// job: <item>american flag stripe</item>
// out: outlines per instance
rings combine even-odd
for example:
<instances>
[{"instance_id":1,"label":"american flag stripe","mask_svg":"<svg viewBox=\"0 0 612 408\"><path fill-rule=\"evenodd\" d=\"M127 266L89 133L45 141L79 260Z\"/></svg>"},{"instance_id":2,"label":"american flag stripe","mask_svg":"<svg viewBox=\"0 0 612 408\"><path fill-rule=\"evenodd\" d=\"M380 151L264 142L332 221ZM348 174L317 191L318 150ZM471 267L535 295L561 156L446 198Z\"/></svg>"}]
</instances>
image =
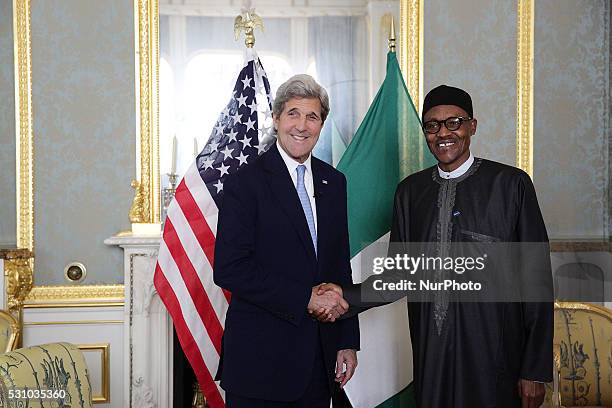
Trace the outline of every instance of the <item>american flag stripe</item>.
<instances>
[{"instance_id":1,"label":"american flag stripe","mask_svg":"<svg viewBox=\"0 0 612 408\"><path fill-rule=\"evenodd\" d=\"M189 190L200 209L201 213L203 214L210 229L216 237L217 227L218 209L208 189L202 179L198 171L195 162L186 173L183 180L186 186Z\"/></svg>"},{"instance_id":2,"label":"american flag stripe","mask_svg":"<svg viewBox=\"0 0 612 408\"><path fill-rule=\"evenodd\" d=\"M224 407L224 391L215 383L211 374L215 369L205 364L203 357L199 350L197 343L190 329L183 318L178 301L175 294L158 264L154 278L155 287L160 291L164 293L163 301L171 316L179 339L180 344L192 366L200 384L202 391L206 397L210 407L213 408Z\"/></svg>"},{"instance_id":3,"label":"american flag stripe","mask_svg":"<svg viewBox=\"0 0 612 408\"><path fill-rule=\"evenodd\" d=\"M186 288L204 325L209 332L212 342L220 355L221 349L221 339L223 331L220 320L217 316L224 315L227 304L218 308L214 308L210 301L207 293L191 261L192 258L188 252L192 252L196 246L188 244L184 246L181 243L177 231L171 221L167 219L168 225L164 230L164 239L168 244L167 248L174 259ZM212 307L217 313L209 313Z\"/></svg>"},{"instance_id":4,"label":"american flag stripe","mask_svg":"<svg viewBox=\"0 0 612 408\"><path fill-rule=\"evenodd\" d=\"M223 194L223 182L226 176L237 171L241 166L251 163L273 143L275 139L272 126L270 88L262 66L252 49L248 49L246 64L238 76L230 101L220 116L206 145L180 182L168 210L154 278L155 287L172 317L180 343L195 373L203 393L211 408L225 408L223 390L212 380L219 364L225 315L232 295L216 286L213 281L214 247L217 228L218 210Z\"/></svg>"},{"instance_id":5,"label":"american flag stripe","mask_svg":"<svg viewBox=\"0 0 612 408\"><path fill-rule=\"evenodd\" d=\"M191 189L186 189L183 184L180 193L178 187L176 198L173 203L178 203L182 211L177 211L181 217L177 219L186 221L179 230L188 232L188 238L182 239L182 242L189 242L194 244L200 251L190 254L190 258L199 265L201 264L204 269L198 269L200 277L205 284L209 294L215 293L215 299L217 296L216 291L222 292L212 281L212 267L214 264L214 252L215 236L209 225L203 217L198 203L191 194ZM218 315L222 314L224 317L227 307L226 303L222 309L216 308ZM231 296L229 292L223 291L223 295L227 303L231 300ZM208 265L203 262L204 258L208 259ZM218 303L225 303L221 298ZM193 258L192 255L197 255L197 258ZM174 211L171 214L176 215Z\"/></svg>"},{"instance_id":6,"label":"american flag stripe","mask_svg":"<svg viewBox=\"0 0 612 408\"><path fill-rule=\"evenodd\" d=\"M188 224L193 231L195 239L196 239L203 251L208 261L211 265L214 265L214 251L215 237L200 210L189 189L185 188L183 185L180 191L177 189L175 200L179 205Z\"/></svg>"},{"instance_id":7,"label":"american flag stripe","mask_svg":"<svg viewBox=\"0 0 612 408\"><path fill-rule=\"evenodd\" d=\"M219 355L210 336L200 318L199 314L194 312L196 308L183 280L181 278L177 266L174 262L166 246L160 246L160 255L164 254L169 261L165 265L160 262L161 269L168 272L163 273L166 277L171 276L167 281L177 303L175 310L168 308L173 318L173 322L177 318L183 321L188 327L198 351L210 372L215 373L217 369L219 361Z\"/></svg>"},{"instance_id":8,"label":"american flag stripe","mask_svg":"<svg viewBox=\"0 0 612 408\"><path fill-rule=\"evenodd\" d=\"M212 276L212 266L206 257L202 248L199 244L194 235L198 234L197 230L191 229L182 212L177 212L172 220L180 240L187 255L193 266L206 295L209 299L219 321L223 326L225 319L225 315L228 306L229 300L220 288L214 284Z\"/></svg>"}]
</instances>

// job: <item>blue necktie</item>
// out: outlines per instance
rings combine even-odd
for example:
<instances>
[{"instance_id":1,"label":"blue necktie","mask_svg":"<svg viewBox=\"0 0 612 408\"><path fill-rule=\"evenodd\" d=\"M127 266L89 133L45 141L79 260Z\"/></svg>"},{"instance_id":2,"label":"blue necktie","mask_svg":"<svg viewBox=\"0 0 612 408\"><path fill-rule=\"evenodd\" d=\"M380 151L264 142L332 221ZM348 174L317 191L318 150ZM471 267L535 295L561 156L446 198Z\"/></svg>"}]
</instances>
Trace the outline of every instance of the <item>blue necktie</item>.
<instances>
[{"instance_id":1,"label":"blue necktie","mask_svg":"<svg viewBox=\"0 0 612 408\"><path fill-rule=\"evenodd\" d=\"M304 182L304 176L306 168L304 165L298 165L297 170L297 191L308 225L314 247L316 255L317 251L317 238L313 214L311 205L308 194L305 187Z\"/></svg>"}]
</instances>

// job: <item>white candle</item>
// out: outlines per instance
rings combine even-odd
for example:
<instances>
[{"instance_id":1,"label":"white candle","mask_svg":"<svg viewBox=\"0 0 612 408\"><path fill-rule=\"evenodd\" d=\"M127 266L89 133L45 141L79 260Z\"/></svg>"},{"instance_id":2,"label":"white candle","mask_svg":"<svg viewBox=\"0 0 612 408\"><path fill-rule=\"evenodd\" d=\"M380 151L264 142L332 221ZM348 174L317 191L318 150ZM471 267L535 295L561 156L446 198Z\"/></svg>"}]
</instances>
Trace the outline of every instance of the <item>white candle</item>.
<instances>
[{"instance_id":1,"label":"white candle","mask_svg":"<svg viewBox=\"0 0 612 408\"><path fill-rule=\"evenodd\" d=\"M171 165L171 169L170 173L172 174L176 174L176 170L177 150L177 140L176 135L175 135L172 140L172 148Z\"/></svg>"},{"instance_id":2,"label":"white candle","mask_svg":"<svg viewBox=\"0 0 612 408\"><path fill-rule=\"evenodd\" d=\"M194 138L194 156L197 157L199 153L198 147L198 143L197 138Z\"/></svg>"}]
</instances>

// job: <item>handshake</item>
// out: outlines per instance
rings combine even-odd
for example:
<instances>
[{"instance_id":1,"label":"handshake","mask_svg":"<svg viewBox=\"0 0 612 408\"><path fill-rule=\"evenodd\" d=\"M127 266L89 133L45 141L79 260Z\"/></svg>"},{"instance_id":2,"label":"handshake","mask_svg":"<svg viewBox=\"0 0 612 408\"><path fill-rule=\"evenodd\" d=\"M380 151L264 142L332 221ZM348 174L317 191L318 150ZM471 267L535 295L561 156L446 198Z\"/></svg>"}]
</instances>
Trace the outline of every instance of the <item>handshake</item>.
<instances>
[{"instance_id":1,"label":"handshake","mask_svg":"<svg viewBox=\"0 0 612 408\"><path fill-rule=\"evenodd\" d=\"M333 322L348 311L349 305L343 297L343 292L341 287L332 283L323 283L312 288L311 296L307 308L309 313L314 317L321 322Z\"/></svg>"}]
</instances>

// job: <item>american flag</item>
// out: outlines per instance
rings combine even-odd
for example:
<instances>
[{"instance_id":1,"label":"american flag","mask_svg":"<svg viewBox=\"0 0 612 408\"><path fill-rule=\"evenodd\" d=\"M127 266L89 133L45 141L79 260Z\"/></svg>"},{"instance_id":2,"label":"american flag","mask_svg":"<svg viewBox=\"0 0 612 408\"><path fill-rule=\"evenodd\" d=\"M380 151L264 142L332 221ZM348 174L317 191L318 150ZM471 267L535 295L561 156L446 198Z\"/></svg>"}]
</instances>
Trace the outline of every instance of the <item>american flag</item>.
<instances>
[{"instance_id":1,"label":"american flag","mask_svg":"<svg viewBox=\"0 0 612 408\"><path fill-rule=\"evenodd\" d=\"M237 79L231 99L221 114L205 147L184 175L177 188L174 199L168 208L154 276L154 284L173 321L179 341L195 373L203 393L211 408L225 407L224 392L213 379L218 367L226 313L231 295L213 283L213 263L218 211L223 195L223 184L225 177L252 162L272 145L275 139L272 123L270 87L264 70L253 49L247 49L246 62Z\"/></svg>"}]
</instances>

